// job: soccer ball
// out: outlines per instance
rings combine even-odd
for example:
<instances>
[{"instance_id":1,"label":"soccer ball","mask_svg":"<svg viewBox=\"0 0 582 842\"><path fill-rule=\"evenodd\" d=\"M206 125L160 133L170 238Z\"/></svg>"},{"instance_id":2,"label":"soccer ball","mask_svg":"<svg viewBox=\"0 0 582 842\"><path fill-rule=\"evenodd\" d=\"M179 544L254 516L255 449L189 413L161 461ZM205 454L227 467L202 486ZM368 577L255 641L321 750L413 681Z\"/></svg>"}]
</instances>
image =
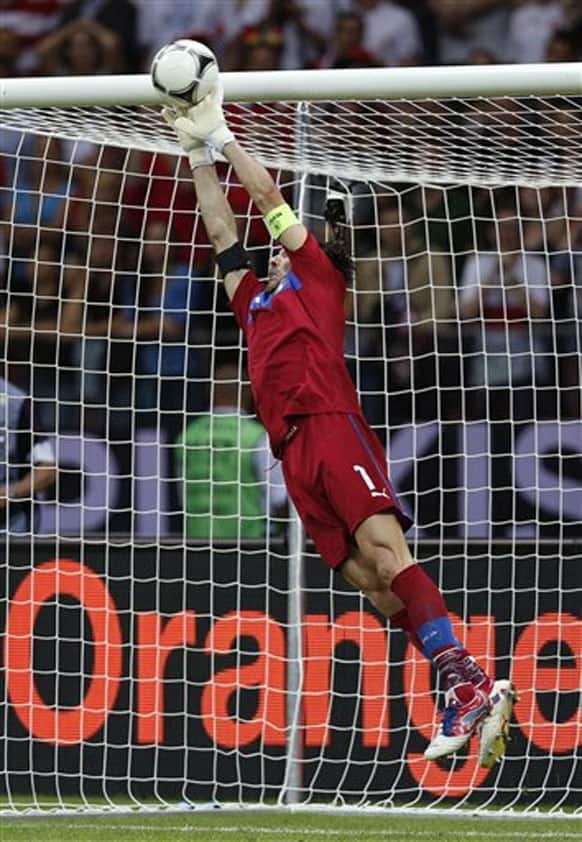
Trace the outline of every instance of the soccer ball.
<instances>
[{"instance_id":1,"label":"soccer ball","mask_svg":"<svg viewBox=\"0 0 582 842\"><path fill-rule=\"evenodd\" d=\"M211 50L203 44L193 40L181 39L160 49L153 59L151 70L152 84L166 97L181 104L190 106L197 103L209 93L218 80L218 65L215 56Z\"/></svg>"}]
</instances>

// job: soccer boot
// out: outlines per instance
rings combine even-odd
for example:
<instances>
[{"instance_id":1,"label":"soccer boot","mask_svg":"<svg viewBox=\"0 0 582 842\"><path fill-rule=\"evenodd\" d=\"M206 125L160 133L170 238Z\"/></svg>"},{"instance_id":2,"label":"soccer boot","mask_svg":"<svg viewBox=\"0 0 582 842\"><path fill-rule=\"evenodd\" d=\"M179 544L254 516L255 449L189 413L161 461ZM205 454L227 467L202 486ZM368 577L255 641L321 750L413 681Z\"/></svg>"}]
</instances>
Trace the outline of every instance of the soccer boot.
<instances>
[{"instance_id":1,"label":"soccer boot","mask_svg":"<svg viewBox=\"0 0 582 842\"><path fill-rule=\"evenodd\" d=\"M488 689L476 687L468 684L454 686L445 692L445 706L440 725L436 734L424 753L424 757L429 760L436 760L455 753L465 745L476 731L487 716L491 708Z\"/></svg>"},{"instance_id":2,"label":"soccer boot","mask_svg":"<svg viewBox=\"0 0 582 842\"><path fill-rule=\"evenodd\" d=\"M501 758L505 754L509 737L509 725L514 704L517 700L515 689L511 681L507 680L499 680L494 682L493 687L489 696L490 708L488 715L483 719L480 728L479 763L481 767L491 769Z\"/></svg>"}]
</instances>

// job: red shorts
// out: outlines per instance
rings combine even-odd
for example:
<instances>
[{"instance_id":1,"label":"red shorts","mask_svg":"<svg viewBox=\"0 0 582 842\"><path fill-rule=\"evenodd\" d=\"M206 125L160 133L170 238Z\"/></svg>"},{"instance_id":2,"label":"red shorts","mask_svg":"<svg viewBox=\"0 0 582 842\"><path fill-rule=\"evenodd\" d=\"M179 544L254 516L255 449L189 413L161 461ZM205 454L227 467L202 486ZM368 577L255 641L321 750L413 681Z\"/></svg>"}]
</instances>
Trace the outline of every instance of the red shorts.
<instances>
[{"instance_id":1,"label":"red shorts","mask_svg":"<svg viewBox=\"0 0 582 842\"><path fill-rule=\"evenodd\" d=\"M285 447L283 453L283 471L288 491L308 534L314 542L319 553L329 567L336 568L346 560L354 543L350 540L361 523L373 514L389 511L397 516L404 530L411 526L412 520L402 511L387 474L386 455L378 439L362 416L334 413L306 416L293 420L299 429Z\"/></svg>"}]
</instances>

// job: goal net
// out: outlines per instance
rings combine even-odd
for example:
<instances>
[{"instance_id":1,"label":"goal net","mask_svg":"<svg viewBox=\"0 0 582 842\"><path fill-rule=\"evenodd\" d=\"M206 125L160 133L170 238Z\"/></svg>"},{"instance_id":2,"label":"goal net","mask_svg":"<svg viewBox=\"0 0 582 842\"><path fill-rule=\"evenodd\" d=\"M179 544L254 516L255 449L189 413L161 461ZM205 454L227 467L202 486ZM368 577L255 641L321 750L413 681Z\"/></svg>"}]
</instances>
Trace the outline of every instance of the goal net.
<instances>
[{"instance_id":1,"label":"goal net","mask_svg":"<svg viewBox=\"0 0 582 842\"><path fill-rule=\"evenodd\" d=\"M177 807L230 804L525 809L563 813L580 808L580 577L582 526L581 326L582 292L582 114L577 96L342 100L228 104L237 136L273 173L286 197L317 236L324 238L323 212L330 190L344 192L351 206L350 239L356 263L355 283L346 298L346 356L368 419L387 447L392 480L416 524L409 536L414 552L443 590L459 636L493 676L512 677L520 692L507 757L491 771L478 768L475 741L461 757L435 765L422 758L442 704L429 665L363 599L323 566L287 508L280 472L271 466L262 430L252 414L241 339L219 284L187 167L167 127L150 107L11 108L0 112L0 234L3 491L0 495L5 569L0 597L4 665L0 676L1 810ZM259 215L231 171L222 163L219 174L258 272L264 274L273 248ZM57 465L56 479L32 493L25 480Z\"/></svg>"}]
</instances>

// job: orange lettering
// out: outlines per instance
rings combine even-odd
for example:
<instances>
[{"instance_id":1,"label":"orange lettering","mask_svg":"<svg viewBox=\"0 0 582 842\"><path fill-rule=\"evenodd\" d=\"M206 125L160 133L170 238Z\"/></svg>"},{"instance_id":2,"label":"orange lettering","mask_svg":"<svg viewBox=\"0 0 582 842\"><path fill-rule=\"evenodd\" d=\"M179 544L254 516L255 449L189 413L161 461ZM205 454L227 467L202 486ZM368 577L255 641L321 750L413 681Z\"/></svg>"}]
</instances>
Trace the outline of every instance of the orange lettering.
<instances>
[{"instance_id":1,"label":"orange lettering","mask_svg":"<svg viewBox=\"0 0 582 842\"><path fill-rule=\"evenodd\" d=\"M330 672L333 652L340 643L348 641L360 647L362 670L362 745L368 747L388 746L389 714L388 687L387 638L384 624L369 612L353 612L343 613L330 628L325 615L310 615L305 618L305 670L303 702L306 746L317 746L329 743Z\"/></svg>"},{"instance_id":2,"label":"orange lettering","mask_svg":"<svg viewBox=\"0 0 582 842\"><path fill-rule=\"evenodd\" d=\"M228 748L238 748L253 742L262 734L265 742L272 745L285 745L285 639L283 631L276 621L259 611L233 612L218 620L208 634L206 641L206 652L220 654L230 654L241 637L252 637L258 642L259 654L252 663L218 671L204 688L200 702L203 725L210 739L215 743ZM230 715L228 707L230 697L239 690L254 689L258 692L258 702L256 712L251 720L243 721Z\"/></svg>"},{"instance_id":3,"label":"orange lettering","mask_svg":"<svg viewBox=\"0 0 582 842\"><path fill-rule=\"evenodd\" d=\"M302 700L303 704L304 738L306 746L323 746L329 743L328 723L330 704L330 665L333 649L328 615L306 615L304 619L304 671Z\"/></svg>"},{"instance_id":4,"label":"orange lettering","mask_svg":"<svg viewBox=\"0 0 582 842\"><path fill-rule=\"evenodd\" d=\"M545 613L524 630L515 647L513 662L513 677L521 700L515 709L516 717L525 736L539 748L550 753L562 753L574 751L579 745L582 732L582 715L577 704L570 719L561 722L549 721L542 712L538 703L538 693L578 693L582 683L582 624L574 615L566 613ZM572 661L559 667L545 665L539 654L546 645L557 642L567 645L572 655Z\"/></svg>"},{"instance_id":5,"label":"orange lettering","mask_svg":"<svg viewBox=\"0 0 582 842\"><path fill-rule=\"evenodd\" d=\"M164 742L164 675L168 657L176 648L195 643L195 614L190 610L173 616L166 623L162 631L162 617L154 612L142 613L137 616L138 659L137 692L137 742L142 743L151 743L158 744Z\"/></svg>"},{"instance_id":6,"label":"orange lettering","mask_svg":"<svg viewBox=\"0 0 582 842\"><path fill-rule=\"evenodd\" d=\"M116 700L122 668L122 637L115 604L101 578L88 568L72 560L52 560L34 568L20 584L14 595L8 611L5 641L5 655L7 690L16 715L27 731L37 738L60 745L77 743L90 738L101 728ZM71 597L81 603L91 625L94 655L93 672L89 689L80 706L62 711L47 706L36 689L33 671L32 656L35 623L43 604L55 595Z\"/></svg>"}]
</instances>

